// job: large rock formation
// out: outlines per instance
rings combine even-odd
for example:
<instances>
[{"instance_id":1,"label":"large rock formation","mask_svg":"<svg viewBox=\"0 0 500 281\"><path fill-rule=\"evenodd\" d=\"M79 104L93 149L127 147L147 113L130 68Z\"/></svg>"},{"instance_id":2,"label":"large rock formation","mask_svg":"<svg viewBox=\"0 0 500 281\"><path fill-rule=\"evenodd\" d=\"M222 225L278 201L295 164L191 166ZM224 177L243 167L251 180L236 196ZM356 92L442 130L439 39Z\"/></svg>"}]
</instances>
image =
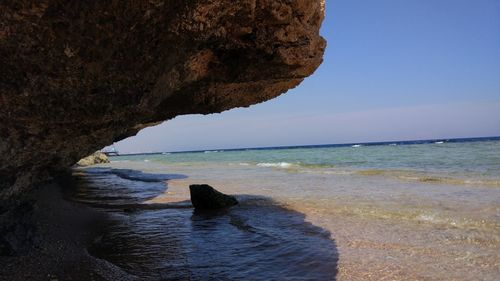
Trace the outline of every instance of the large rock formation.
<instances>
[{"instance_id":1,"label":"large rock formation","mask_svg":"<svg viewBox=\"0 0 500 281\"><path fill-rule=\"evenodd\" d=\"M143 128L182 114L219 112L236 107L244 107L273 98L296 86L319 66L326 42L319 36L319 28L323 18L324 6L323 0L189 0L99 1L31 0L1 0L0 8L0 200L11 198L28 190L32 183L48 178L74 164L81 158L109 144L135 134Z\"/></svg>"}]
</instances>

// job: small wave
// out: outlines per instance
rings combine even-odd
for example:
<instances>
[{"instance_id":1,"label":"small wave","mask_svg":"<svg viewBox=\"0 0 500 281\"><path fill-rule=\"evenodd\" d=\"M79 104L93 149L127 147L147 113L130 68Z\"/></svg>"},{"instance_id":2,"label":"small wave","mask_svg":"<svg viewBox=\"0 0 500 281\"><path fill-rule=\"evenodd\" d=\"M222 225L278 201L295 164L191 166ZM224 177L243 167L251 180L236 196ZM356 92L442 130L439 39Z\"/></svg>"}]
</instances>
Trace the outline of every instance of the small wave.
<instances>
[{"instance_id":1,"label":"small wave","mask_svg":"<svg viewBox=\"0 0 500 281\"><path fill-rule=\"evenodd\" d=\"M131 162L131 160L110 160L110 163L122 163Z\"/></svg>"},{"instance_id":2,"label":"small wave","mask_svg":"<svg viewBox=\"0 0 500 281\"><path fill-rule=\"evenodd\" d=\"M112 174L121 178L134 181L151 182L161 182L173 179L179 179L186 178L186 176L178 174L160 174L144 173L141 171L129 169L122 169L100 168L88 168L84 171L89 174Z\"/></svg>"},{"instance_id":3,"label":"small wave","mask_svg":"<svg viewBox=\"0 0 500 281\"><path fill-rule=\"evenodd\" d=\"M217 150L206 150L208 151L204 151L204 153L216 153L221 152L223 151Z\"/></svg>"},{"instance_id":4,"label":"small wave","mask_svg":"<svg viewBox=\"0 0 500 281\"><path fill-rule=\"evenodd\" d=\"M441 219L436 218L436 216L432 214L421 214L416 216L416 220L424 222L437 223L441 223L444 221ZM452 223L452 225L456 225L456 223Z\"/></svg>"},{"instance_id":5,"label":"small wave","mask_svg":"<svg viewBox=\"0 0 500 281\"><path fill-rule=\"evenodd\" d=\"M163 152L160 154L165 155L169 155L172 153L167 152Z\"/></svg>"},{"instance_id":6,"label":"small wave","mask_svg":"<svg viewBox=\"0 0 500 281\"><path fill-rule=\"evenodd\" d=\"M173 179L177 179L184 178L186 177L182 175L170 174L156 174L144 173L140 171L124 169L112 169L111 172L112 173L122 178L135 181L150 182L161 182Z\"/></svg>"},{"instance_id":7,"label":"small wave","mask_svg":"<svg viewBox=\"0 0 500 281\"><path fill-rule=\"evenodd\" d=\"M296 166L296 164L294 164L286 162L278 162L276 163L260 163L256 164L257 166L262 167L270 167L285 168L289 168L293 166Z\"/></svg>"},{"instance_id":8,"label":"small wave","mask_svg":"<svg viewBox=\"0 0 500 281\"><path fill-rule=\"evenodd\" d=\"M388 145L392 146L397 146L397 144L395 143L392 143Z\"/></svg>"},{"instance_id":9,"label":"small wave","mask_svg":"<svg viewBox=\"0 0 500 281\"><path fill-rule=\"evenodd\" d=\"M242 163L238 163L238 165L243 166L250 166L254 165L260 167L281 168L292 168L300 170L303 169L304 171L308 170L312 170L329 168L333 168L334 166L335 165L327 164L311 164L296 162L292 163L288 162L264 162L260 163L244 162L240 162Z\"/></svg>"}]
</instances>

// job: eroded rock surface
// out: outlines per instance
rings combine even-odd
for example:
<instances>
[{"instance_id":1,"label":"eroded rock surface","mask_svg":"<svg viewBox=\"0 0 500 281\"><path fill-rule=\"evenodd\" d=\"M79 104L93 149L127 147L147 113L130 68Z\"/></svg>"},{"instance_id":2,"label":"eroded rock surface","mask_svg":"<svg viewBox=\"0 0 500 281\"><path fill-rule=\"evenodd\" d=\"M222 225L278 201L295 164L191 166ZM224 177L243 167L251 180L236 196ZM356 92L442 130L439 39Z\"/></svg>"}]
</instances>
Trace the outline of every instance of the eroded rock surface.
<instances>
[{"instance_id":1,"label":"eroded rock surface","mask_svg":"<svg viewBox=\"0 0 500 281\"><path fill-rule=\"evenodd\" d=\"M90 155L81 159L77 163L78 166L89 166L97 164L105 163L109 163L110 162L107 156L103 153L99 151L97 151Z\"/></svg>"},{"instance_id":2,"label":"eroded rock surface","mask_svg":"<svg viewBox=\"0 0 500 281\"><path fill-rule=\"evenodd\" d=\"M194 0L114 1L2 0L0 7L0 200L12 198L27 191L32 183L49 178L77 162L81 158L109 144L135 134L143 128L183 114L220 112L235 107L244 107L273 98L296 86L319 66L326 43L319 35L319 28L323 18L324 4L322 0Z\"/></svg>"}]
</instances>

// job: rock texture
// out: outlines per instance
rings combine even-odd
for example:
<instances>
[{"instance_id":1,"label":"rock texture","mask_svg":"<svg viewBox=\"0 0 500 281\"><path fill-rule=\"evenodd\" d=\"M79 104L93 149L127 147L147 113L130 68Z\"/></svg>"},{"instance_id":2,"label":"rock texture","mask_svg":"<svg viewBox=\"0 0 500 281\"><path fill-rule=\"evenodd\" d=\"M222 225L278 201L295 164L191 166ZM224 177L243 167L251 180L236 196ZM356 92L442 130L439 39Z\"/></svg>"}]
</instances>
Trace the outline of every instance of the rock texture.
<instances>
[{"instance_id":1,"label":"rock texture","mask_svg":"<svg viewBox=\"0 0 500 281\"><path fill-rule=\"evenodd\" d=\"M89 166L102 163L108 163L110 162L107 156L103 153L99 151L98 151L78 161L77 164L79 166Z\"/></svg>"},{"instance_id":2,"label":"rock texture","mask_svg":"<svg viewBox=\"0 0 500 281\"><path fill-rule=\"evenodd\" d=\"M226 208L239 204L236 198L232 196L224 194L216 190L209 185L205 184L195 184L189 186L192 205L193 205L195 209L202 210L219 209Z\"/></svg>"},{"instance_id":3,"label":"rock texture","mask_svg":"<svg viewBox=\"0 0 500 281\"><path fill-rule=\"evenodd\" d=\"M319 33L324 11L324 0L192 0L82 1L44 0L1 0L0 5L0 174L0 200L12 198L29 190L32 183L46 179L71 166L83 157L109 144L135 134L141 129L183 114L220 112L235 107L244 107L273 98L296 86L321 64L325 43Z\"/></svg>"}]
</instances>

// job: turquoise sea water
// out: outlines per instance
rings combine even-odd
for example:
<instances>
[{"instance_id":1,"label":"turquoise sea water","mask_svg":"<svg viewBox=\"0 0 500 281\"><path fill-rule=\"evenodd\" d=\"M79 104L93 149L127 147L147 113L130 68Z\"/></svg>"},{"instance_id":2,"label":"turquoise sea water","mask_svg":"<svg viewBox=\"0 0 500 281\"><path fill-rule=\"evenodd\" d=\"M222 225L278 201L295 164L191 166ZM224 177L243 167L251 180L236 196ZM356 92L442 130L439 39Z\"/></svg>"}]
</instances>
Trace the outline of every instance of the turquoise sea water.
<instances>
[{"instance_id":1,"label":"turquoise sea water","mask_svg":"<svg viewBox=\"0 0 500 281\"><path fill-rule=\"evenodd\" d=\"M343 147L320 147L304 148L244 150L232 151L217 150L189 153L168 153L153 155L143 155L118 157L113 161L139 161L144 160L156 162L183 165L234 165L289 169L299 172L354 174L369 176L382 175L399 177L400 179L430 181L452 181L456 184L475 184L496 186L500 187L500 139L491 141L461 142L452 142L448 143L439 141L422 144L400 145L393 143L382 145L355 145Z\"/></svg>"},{"instance_id":2,"label":"turquoise sea water","mask_svg":"<svg viewBox=\"0 0 500 281\"><path fill-rule=\"evenodd\" d=\"M112 212L119 223L110 225L98 255L143 277L177 279L158 265L179 266L190 280L204 280L208 275L217 280L248 279L273 280L497 280L500 273L500 139L477 141L430 141L416 144L386 143L379 145L352 144L348 146L314 147L154 154L112 157L111 163L90 169L83 177L86 183L75 196L83 202L106 203L140 203L161 194L166 198L178 196L179 189L169 188L169 178L192 183L207 183L224 192L236 195L242 204L226 213L215 216L201 216L190 209L145 210L133 213L116 210ZM177 241L174 248L186 259L181 262L161 254L163 249L174 247L169 241ZM131 251L117 251L117 245L124 241L142 241L143 246ZM219 256L201 249L220 250ZM150 259L144 259L144 253L149 253Z\"/></svg>"}]
</instances>

